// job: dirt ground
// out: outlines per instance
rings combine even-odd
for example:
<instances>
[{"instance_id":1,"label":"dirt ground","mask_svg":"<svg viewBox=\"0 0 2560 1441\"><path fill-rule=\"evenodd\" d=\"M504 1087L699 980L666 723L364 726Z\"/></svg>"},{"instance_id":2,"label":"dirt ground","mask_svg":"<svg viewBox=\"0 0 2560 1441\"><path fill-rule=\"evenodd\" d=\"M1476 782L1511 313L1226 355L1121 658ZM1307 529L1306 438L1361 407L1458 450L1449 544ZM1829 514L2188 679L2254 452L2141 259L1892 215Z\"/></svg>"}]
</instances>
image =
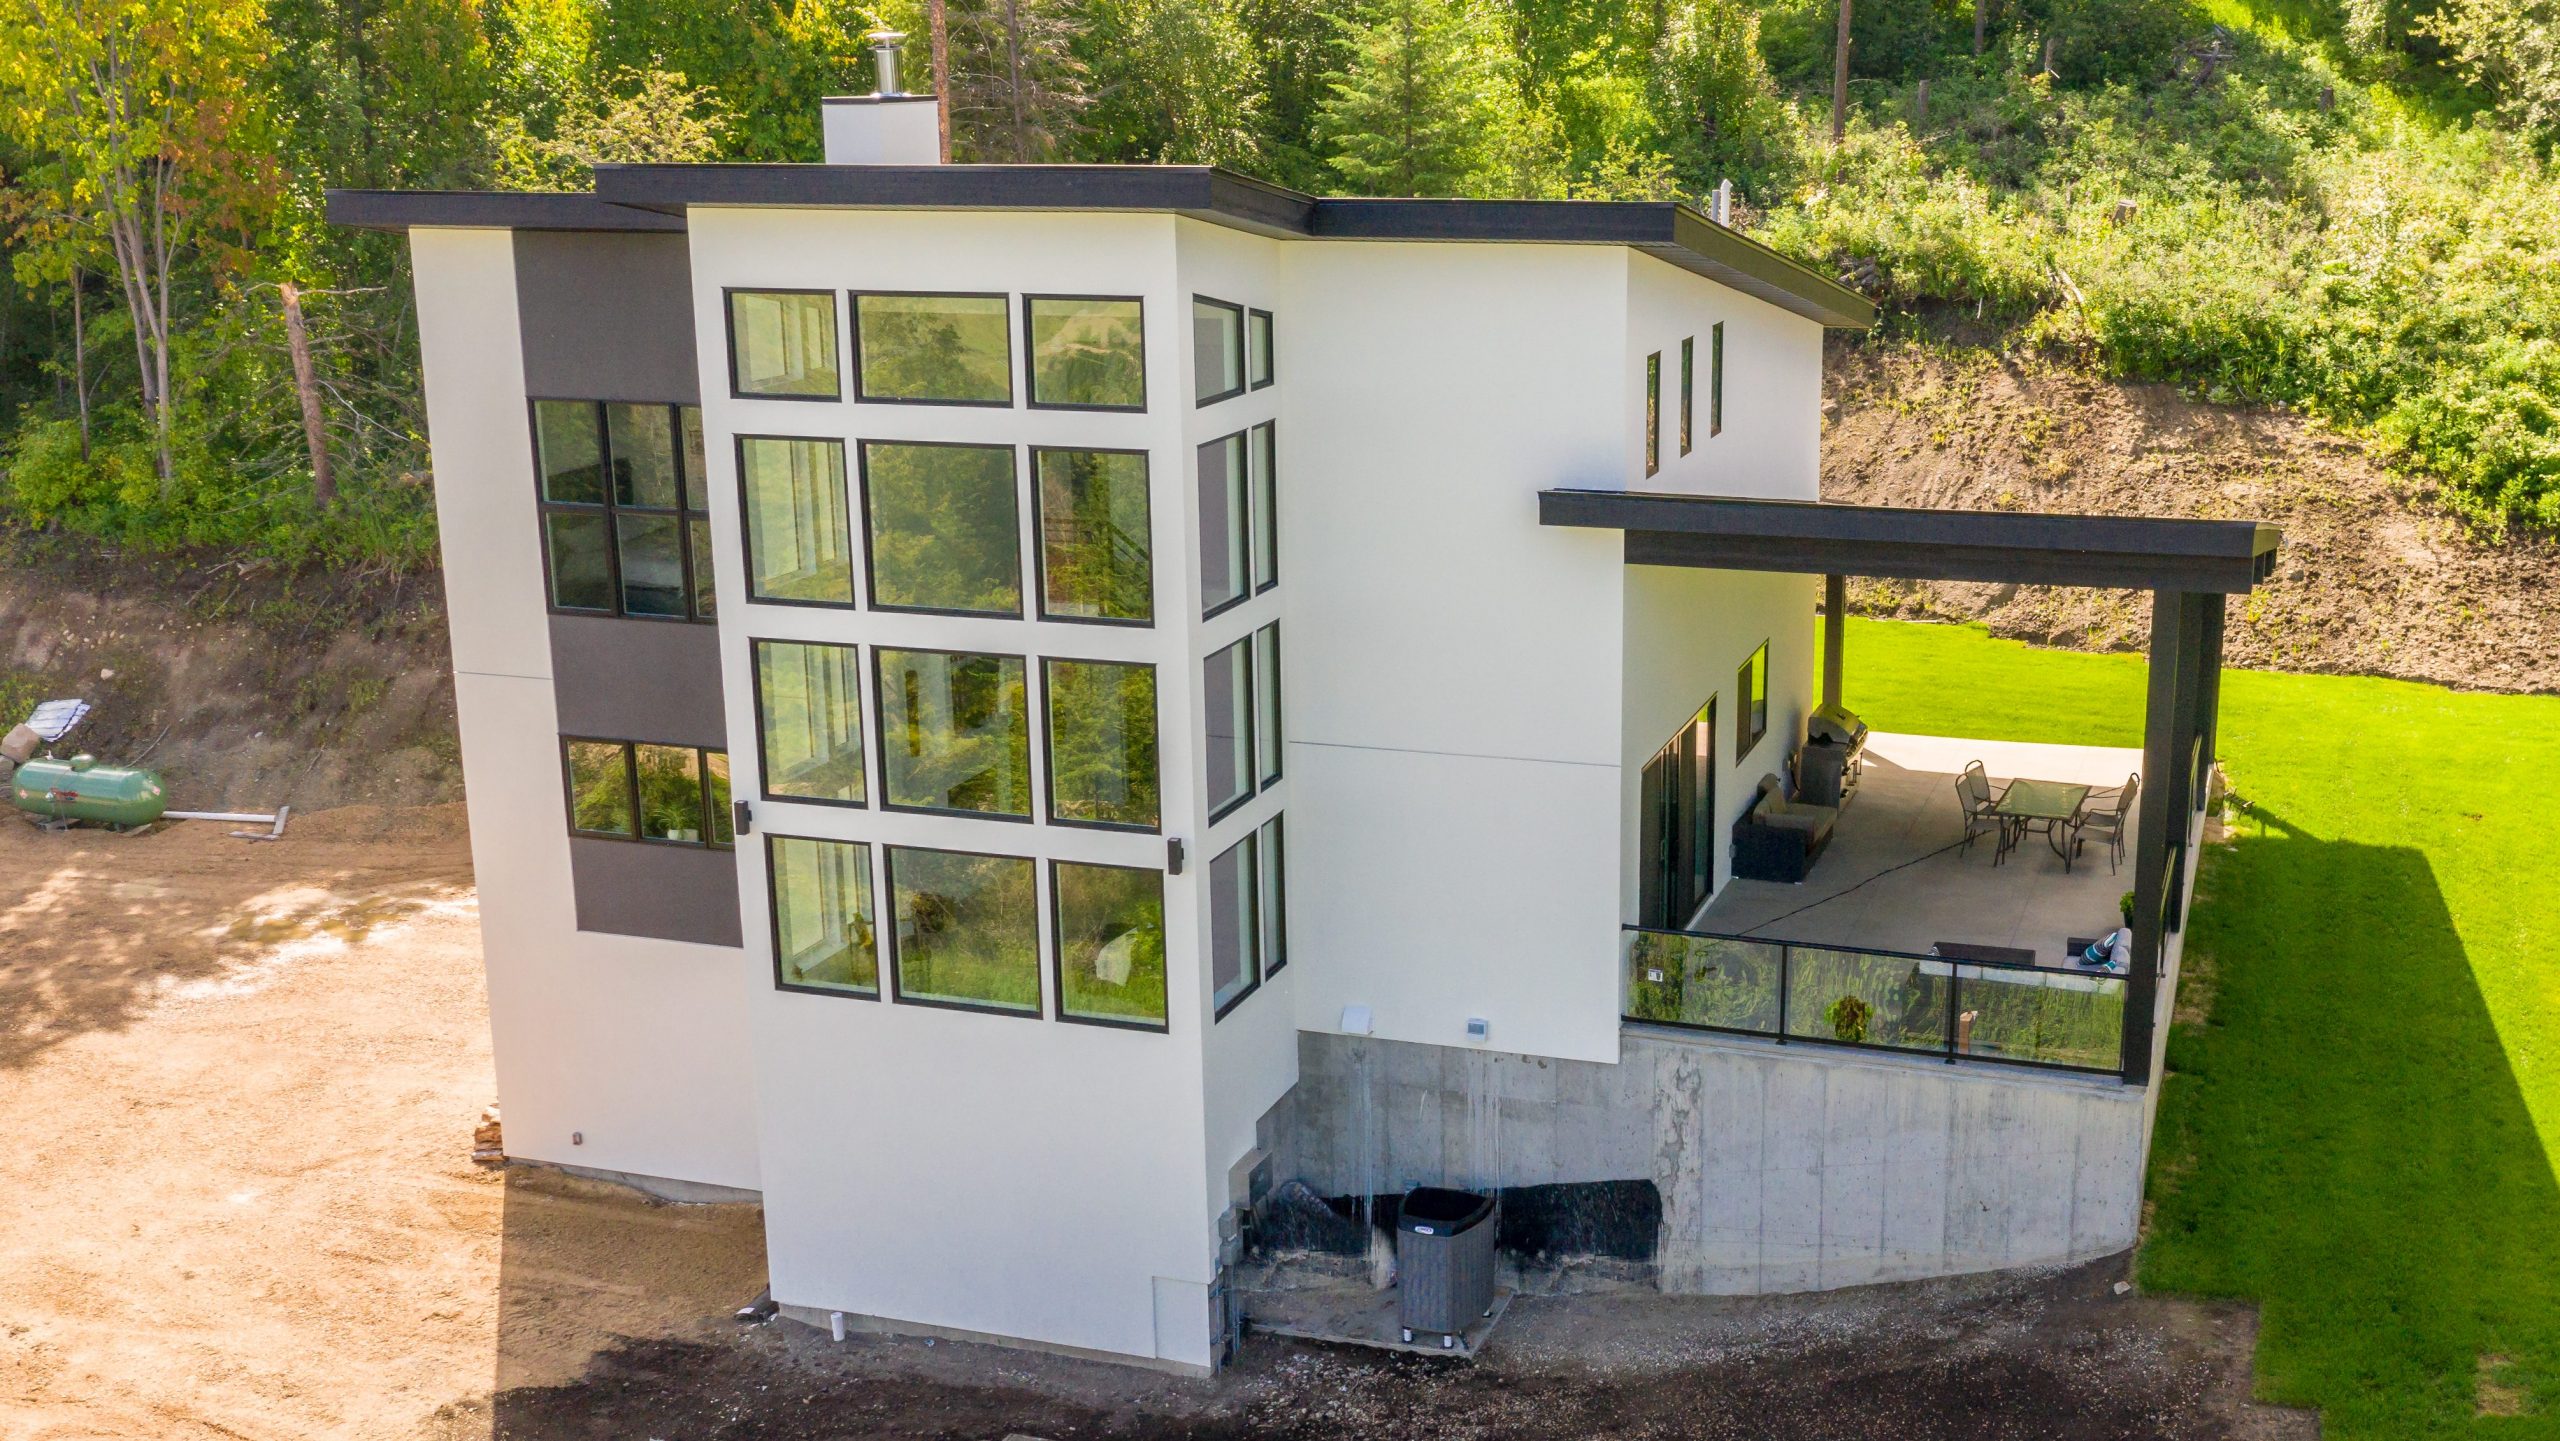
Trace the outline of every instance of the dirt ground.
<instances>
[{"instance_id":1,"label":"dirt ground","mask_svg":"<svg viewBox=\"0 0 2560 1441\"><path fill-rule=\"evenodd\" d=\"M760 1216L755 1206L665 1206L608 1185L524 1167L488 1172L468 1162L471 1128L493 1089L461 807L345 808L298 819L278 843L239 842L202 823L131 837L0 824L0 1123L17 1142L0 1161L0 1436L22 1441L109 1437L749 1438L1252 1437L2284 1437L2312 1434L2304 1420L2247 1406L2248 1313L2113 1293L2121 1261L2065 1273L1753 1301L1598 1296L1518 1302L1484 1361L1469 1367L1250 1338L1240 1365L1212 1384L986 1347L858 1339L842 1346L787 1322L741 1327L730 1314L763 1285Z\"/></svg>"}]
</instances>

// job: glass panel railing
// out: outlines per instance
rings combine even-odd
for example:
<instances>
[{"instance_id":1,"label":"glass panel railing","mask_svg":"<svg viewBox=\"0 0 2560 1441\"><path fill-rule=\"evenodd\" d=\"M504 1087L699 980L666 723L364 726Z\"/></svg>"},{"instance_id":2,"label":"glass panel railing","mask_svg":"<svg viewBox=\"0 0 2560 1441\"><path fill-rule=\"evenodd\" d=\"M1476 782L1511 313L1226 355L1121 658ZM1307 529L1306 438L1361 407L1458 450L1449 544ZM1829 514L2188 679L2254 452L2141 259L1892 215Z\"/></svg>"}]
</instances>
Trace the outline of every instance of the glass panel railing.
<instances>
[{"instance_id":1,"label":"glass panel railing","mask_svg":"<svg viewBox=\"0 0 2560 1441\"><path fill-rule=\"evenodd\" d=\"M1659 1023L1777 1034L1780 1024L1784 947L1778 944L1674 932L1629 930L1625 934L1628 983L1628 1018Z\"/></svg>"},{"instance_id":2,"label":"glass panel railing","mask_svg":"<svg viewBox=\"0 0 2560 1441\"><path fill-rule=\"evenodd\" d=\"M1795 945L1787 947L1789 1001L1785 1032L1794 1037L1943 1053L1947 1044L1952 965L1896 955Z\"/></svg>"},{"instance_id":3,"label":"glass panel railing","mask_svg":"<svg viewBox=\"0 0 2560 1441\"><path fill-rule=\"evenodd\" d=\"M1958 967L1957 1054L2111 1072L2119 1067L2127 982L2120 976L1964 965Z\"/></svg>"}]
</instances>

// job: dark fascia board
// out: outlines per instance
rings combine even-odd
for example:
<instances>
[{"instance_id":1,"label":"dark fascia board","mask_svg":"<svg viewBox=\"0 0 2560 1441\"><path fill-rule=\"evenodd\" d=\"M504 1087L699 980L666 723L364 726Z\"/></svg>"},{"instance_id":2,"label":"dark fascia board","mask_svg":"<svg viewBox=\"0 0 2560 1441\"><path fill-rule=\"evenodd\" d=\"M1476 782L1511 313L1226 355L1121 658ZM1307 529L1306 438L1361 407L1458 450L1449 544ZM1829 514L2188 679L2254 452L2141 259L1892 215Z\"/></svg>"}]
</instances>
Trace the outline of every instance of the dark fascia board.
<instances>
[{"instance_id":1,"label":"dark fascia board","mask_svg":"<svg viewBox=\"0 0 2560 1441\"><path fill-rule=\"evenodd\" d=\"M1541 524L1623 530L1627 563L1867 575L1881 577L2245 593L2270 574L2282 536L2276 527L2254 521L1924 509L1553 488L1540 494Z\"/></svg>"},{"instance_id":2,"label":"dark fascia board","mask_svg":"<svg viewBox=\"0 0 2560 1441\"><path fill-rule=\"evenodd\" d=\"M1217 167L1140 165L942 166L764 165L612 165L596 167L596 195L617 204L681 214L687 205L740 205L1164 211L1266 235L1312 238L1624 245L1632 247L1829 327L1866 328L1876 311L1867 298L1675 202L1317 198Z\"/></svg>"},{"instance_id":3,"label":"dark fascia board","mask_svg":"<svg viewBox=\"0 0 2560 1441\"><path fill-rule=\"evenodd\" d=\"M330 189L325 193L328 223L359 229L403 231L416 227L500 228L509 230L683 232L683 217L616 205L590 194L469 191L405 191Z\"/></svg>"}]
</instances>

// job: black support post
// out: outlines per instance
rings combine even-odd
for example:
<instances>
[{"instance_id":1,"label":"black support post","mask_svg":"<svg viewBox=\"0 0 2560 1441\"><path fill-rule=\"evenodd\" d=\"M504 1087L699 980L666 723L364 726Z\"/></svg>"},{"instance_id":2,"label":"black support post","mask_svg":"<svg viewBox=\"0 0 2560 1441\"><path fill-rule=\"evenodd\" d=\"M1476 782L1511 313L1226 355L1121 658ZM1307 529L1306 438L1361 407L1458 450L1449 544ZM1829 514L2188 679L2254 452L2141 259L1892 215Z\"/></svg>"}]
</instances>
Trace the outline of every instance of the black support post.
<instances>
[{"instance_id":1,"label":"black support post","mask_svg":"<svg viewBox=\"0 0 2560 1441\"><path fill-rule=\"evenodd\" d=\"M2202 613L2202 641L2199 658L2199 693L2195 708L2199 736L2201 767L2194 792L2199 810L2207 803L2211 768L2218 758L2219 701L2228 598L2227 594L2215 593L2200 597Z\"/></svg>"},{"instance_id":2,"label":"black support post","mask_svg":"<svg viewBox=\"0 0 2560 1441\"><path fill-rule=\"evenodd\" d=\"M2163 952L2170 850L2186 833L2187 810L2178 800L2184 793L2182 750L2190 741L2183 718L2190 713L2183 683L2195 674L2186 651L2194 608L2185 592L2159 591L2153 593L2144 738L2144 761L2134 836L2135 874L2131 964L2126 987L2121 1073L2127 1085L2150 1081L2153 1022Z\"/></svg>"},{"instance_id":3,"label":"black support post","mask_svg":"<svg viewBox=\"0 0 2560 1441\"><path fill-rule=\"evenodd\" d=\"M1825 643L1822 676L1822 704L1836 709L1841 703L1844 673L1845 611L1845 576L1830 573L1824 577L1824 629Z\"/></svg>"}]
</instances>

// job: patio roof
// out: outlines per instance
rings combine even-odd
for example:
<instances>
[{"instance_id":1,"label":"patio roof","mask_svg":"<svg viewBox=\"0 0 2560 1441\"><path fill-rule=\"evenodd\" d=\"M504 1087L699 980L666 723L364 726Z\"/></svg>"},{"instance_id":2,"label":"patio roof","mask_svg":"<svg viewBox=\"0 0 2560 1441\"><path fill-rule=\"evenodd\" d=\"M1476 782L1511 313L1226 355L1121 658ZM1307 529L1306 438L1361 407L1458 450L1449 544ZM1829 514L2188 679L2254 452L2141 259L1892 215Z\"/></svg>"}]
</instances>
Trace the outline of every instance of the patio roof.
<instances>
[{"instance_id":1,"label":"patio roof","mask_svg":"<svg viewBox=\"0 0 2560 1441\"><path fill-rule=\"evenodd\" d=\"M2276 527L2255 521L1906 508L1643 492L1556 488L1540 493L1542 525L1623 530L1627 563L1919 579L2151 589L2203 593L2246 593L2271 573L2282 535Z\"/></svg>"}]
</instances>

